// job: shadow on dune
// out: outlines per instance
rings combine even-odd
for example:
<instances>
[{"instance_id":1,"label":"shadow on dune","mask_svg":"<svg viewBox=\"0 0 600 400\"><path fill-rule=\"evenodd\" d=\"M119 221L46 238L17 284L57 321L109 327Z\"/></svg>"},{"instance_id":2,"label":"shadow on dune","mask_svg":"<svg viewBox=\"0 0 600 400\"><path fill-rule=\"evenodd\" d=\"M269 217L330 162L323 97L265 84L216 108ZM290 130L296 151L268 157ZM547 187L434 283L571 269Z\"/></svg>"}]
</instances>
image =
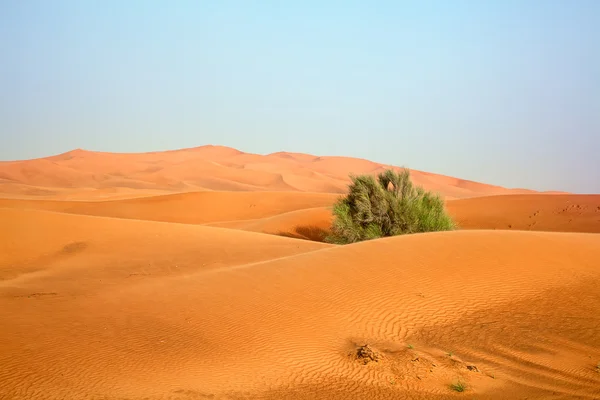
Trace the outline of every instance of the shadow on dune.
<instances>
[{"instance_id":1,"label":"shadow on dune","mask_svg":"<svg viewBox=\"0 0 600 400\"><path fill-rule=\"evenodd\" d=\"M312 225L307 225L305 226L296 226L292 232L286 232L282 231L277 233L277 235L286 237L302 239L314 241L319 242L324 242L325 238L328 233L328 231L320 227Z\"/></svg>"}]
</instances>

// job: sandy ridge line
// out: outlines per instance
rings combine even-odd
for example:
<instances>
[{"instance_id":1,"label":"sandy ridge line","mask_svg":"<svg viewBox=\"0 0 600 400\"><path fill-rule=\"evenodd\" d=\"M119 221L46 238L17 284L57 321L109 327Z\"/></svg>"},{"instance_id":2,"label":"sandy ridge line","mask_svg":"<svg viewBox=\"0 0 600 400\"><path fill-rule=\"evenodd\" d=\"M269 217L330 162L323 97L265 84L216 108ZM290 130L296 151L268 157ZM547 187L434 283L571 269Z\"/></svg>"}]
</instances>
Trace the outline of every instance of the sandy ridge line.
<instances>
[{"instance_id":1,"label":"sandy ridge line","mask_svg":"<svg viewBox=\"0 0 600 400\"><path fill-rule=\"evenodd\" d=\"M483 233L501 236L505 235L514 236L528 236L532 237L539 236L554 237L561 236L566 237L574 235L585 236L595 236L595 233L575 232L530 231L524 230L496 230L472 229L474 230L462 231L431 232L411 234L409 235L401 235L370 240L343 245L330 245L324 248L306 251L298 254L294 254L250 263L240 264L200 271L185 275L180 275L176 277L168 277L171 279L223 272L245 269L283 260L298 258L308 255L313 255L320 252L343 251L347 249L373 244L371 242L391 241L401 239L402 237L430 235L451 235L455 233L464 233L468 234L479 233Z\"/></svg>"},{"instance_id":2,"label":"sandy ridge line","mask_svg":"<svg viewBox=\"0 0 600 400\"><path fill-rule=\"evenodd\" d=\"M250 234L256 234L270 236L278 236L272 234L255 231L251 231L215 226L210 225L229 222L244 222L259 221L263 219L258 219L246 220L218 221L214 222L199 224L180 222L163 221L143 219L107 216L103 216L91 214L85 214L63 211L48 210L35 208L33 208L0 207L0 210L36 211L38 212L65 215L69 215L101 219L105 219L127 221L131 221L162 224L189 226L196 226L206 228L224 230L229 231L233 230ZM306 210L304 209L300 209L275 215L263 218L266 219L287 214L291 212ZM301 240L306 241L306 239L279 236L280 238L295 240Z\"/></svg>"},{"instance_id":3,"label":"sandy ridge line","mask_svg":"<svg viewBox=\"0 0 600 400\"><path fill-rule=\"evenodd\" d=\"M240 219L219 221L211 222L200 224L195 224L198 225L203 226L220 227L215 225L221 224L238 223L246 223L255 222L266 221L270 219L279 217L290 214L299 213L306 212L304 211L321 210L330 207L326 206L321 206L319 207L313 207L303 208L295 210L285 212L261 218L245 219ZM225 228L228 229L234 229L239 230L236 228Z\"/></svg>"},{"instance_id":4,"label":"sandy ridge line","mask_svg":"<svg viewBox=\"0 0 600 400\"><path fill-rule=\"evenodd\" d=\"M165 198L166 197L175 197L179 196L183 197L189 195L198 195L210 193L216 193L231 194L243 196L247 196L265 194L271 194L294 195L302 197L310 197L311 195L320 196L342 196L342 194L333 192L292 191L272 190L250 191L220 190L213 190L207 189L201 191L197 190L145 195L137 195L130 198L110 199L86 200L63 200L51 199L19 198L18 197L4 198L0 197L0 201L17 201L25 203L51 203L55 204L74 203L92 204L103 203L125 203L130 201ZM96 188L83 188L94 190Z\"/></svg>"}]
</instances>

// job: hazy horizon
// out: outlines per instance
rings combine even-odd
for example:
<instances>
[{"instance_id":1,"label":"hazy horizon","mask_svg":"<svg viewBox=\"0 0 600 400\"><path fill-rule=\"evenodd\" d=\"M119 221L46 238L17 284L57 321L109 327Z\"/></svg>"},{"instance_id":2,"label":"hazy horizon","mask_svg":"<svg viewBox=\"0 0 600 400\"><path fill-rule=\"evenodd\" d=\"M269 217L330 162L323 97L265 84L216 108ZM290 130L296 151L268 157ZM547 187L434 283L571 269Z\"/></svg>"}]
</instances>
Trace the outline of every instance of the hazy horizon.
<instances>
[{"instance_id":1,"label":"hazy horizon","mask_svg":"<svg viewBox=\"0 0 600 400\"><path fill-rule=\"evenodd\" d=\"M53 3L5 1L0 3L0 33L3 55L0 71L0 161L46 157L78 148L94 151L135 152L171 150L212 144L232 147L245 152L263 154L282 151L354 157L506 187L600 194L600 1L537 1L521 2L378 2L374 3L310 2L283 6L271 1L258 5L229 1L212 4L196 2L118 2L86 3L59 1Z\"/></svg>"}]
</instances>

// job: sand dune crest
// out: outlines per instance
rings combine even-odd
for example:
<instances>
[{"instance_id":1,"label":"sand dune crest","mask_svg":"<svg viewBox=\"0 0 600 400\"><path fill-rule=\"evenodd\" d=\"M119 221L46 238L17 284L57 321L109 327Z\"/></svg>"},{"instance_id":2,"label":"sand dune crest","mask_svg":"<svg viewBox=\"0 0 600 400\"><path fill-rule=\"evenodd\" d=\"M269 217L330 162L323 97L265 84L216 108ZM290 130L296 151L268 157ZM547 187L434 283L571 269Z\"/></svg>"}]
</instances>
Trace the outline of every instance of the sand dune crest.
<instances>
[{"instance_id":1,"label":"sand dune crest","mask_svg":"<svg viewBox=\"0 0 600 400\"><path fill-rule=\"evenodd\" d=\"M5 198L17 194L23 196L43 198L82 199L84 194L88 200L106 197L104 189L118 187L126 189L135 197L145 190L172 192L215 190L244 191L289 191L343 193L349 180L349 174L378 173L389 166L366 160L348 157L320 156L283 152L264 155L245 153L238 150L221 146L203 146L195 148L145 153L113 153L88 151L79 149L55 156L31 160L0 162L0 192ZM533 192L521 189L510 189L414 170L413 175L415 182L430 190L438 191L448 198L467 198L477 196Z\"/></svg>"}]
</instances>

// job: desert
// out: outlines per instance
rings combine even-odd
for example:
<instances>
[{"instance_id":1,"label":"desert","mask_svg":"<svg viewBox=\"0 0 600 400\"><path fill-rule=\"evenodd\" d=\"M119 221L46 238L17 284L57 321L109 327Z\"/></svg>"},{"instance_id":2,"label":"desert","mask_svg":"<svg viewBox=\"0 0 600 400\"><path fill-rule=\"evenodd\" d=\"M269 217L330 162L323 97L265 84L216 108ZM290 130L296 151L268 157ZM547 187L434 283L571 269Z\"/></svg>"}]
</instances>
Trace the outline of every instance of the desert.
<instances>
[{"instance_id":1,"label":"desert","mask_svg":"<svg viewBox=\"0 0 600 400\"><path fill-rule=\"evenodd\" d=\"M595 399L600 398L600 196L506 188L413 170L414 183L441 194L459 229L451 231L408 234L337 246L324 240L333 221L332 206L347 190L350 174L378 174L389 166L361 159L290 153L252 154L221 146L205 146L177 151L123 154L79 150L39 159L0 162L0 399L430 399L463 398Z\"/></svg>"},{"instance_id":2,"label":"desert","mask_svg":"<svg viewBox=\"0 0 600 400\"><path fill-rule=\"evenodd\" d=\"M600 0L544 1L154 1L0 0L0 400L600 400Z\"/></svg>"}]
</instances>

